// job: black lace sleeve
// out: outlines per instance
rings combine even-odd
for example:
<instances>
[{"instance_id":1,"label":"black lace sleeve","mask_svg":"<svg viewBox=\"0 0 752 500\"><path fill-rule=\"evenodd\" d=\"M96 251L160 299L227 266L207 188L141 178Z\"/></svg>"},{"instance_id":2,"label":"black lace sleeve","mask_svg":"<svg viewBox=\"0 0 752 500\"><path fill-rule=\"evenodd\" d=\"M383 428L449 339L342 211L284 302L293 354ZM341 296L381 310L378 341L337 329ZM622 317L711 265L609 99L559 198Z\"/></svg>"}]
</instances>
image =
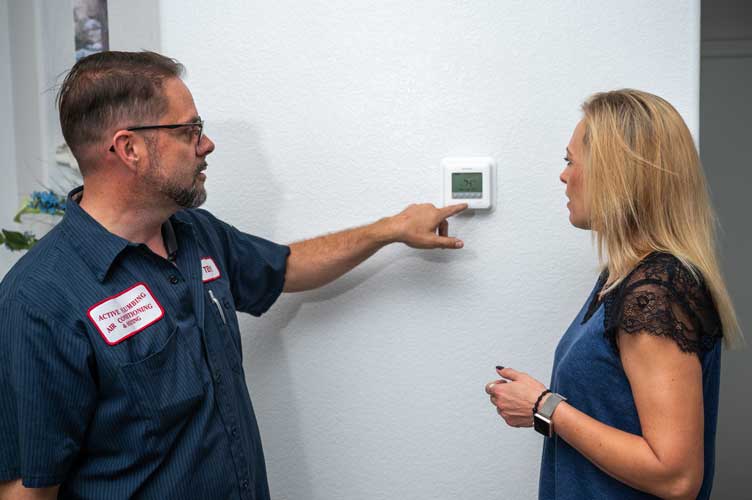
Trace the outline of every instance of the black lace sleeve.
<instances>
[{"instance_id":1,"label":"black lace sleeve","mask_svg":"<svg viewBox=\"0 0 752 500\"><path fill-rule=\"evenodd\" d=\"M673 339L683 352L700 354L711 349L722 336L721 324L712 297L702 279L698 279L674 256L666 254L653 254L642 261L622 283L604 298L605 316L605 334L618 353L618 335L644 333Z\"/></svg>"}]
</instances>

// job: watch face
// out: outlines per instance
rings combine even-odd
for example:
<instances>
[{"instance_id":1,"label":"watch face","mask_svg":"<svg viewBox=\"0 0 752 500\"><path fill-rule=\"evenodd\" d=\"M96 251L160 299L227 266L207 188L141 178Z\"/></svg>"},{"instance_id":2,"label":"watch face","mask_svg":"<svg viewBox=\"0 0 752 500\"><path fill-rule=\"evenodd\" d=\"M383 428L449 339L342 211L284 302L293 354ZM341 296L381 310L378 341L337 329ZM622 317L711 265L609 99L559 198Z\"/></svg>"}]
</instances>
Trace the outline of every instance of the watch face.
<instances>
[{"instance_id":1,"label":"watch face","mask_svg":"<svg viewBox=\"0 0 752 500\"><path fill-rule=\"evenodd\" d=\"M547 419L538 414L534 414L534 429L541 434L550 438L552 434L551 431L551 422Z\"/></svg>"}]
</instances>

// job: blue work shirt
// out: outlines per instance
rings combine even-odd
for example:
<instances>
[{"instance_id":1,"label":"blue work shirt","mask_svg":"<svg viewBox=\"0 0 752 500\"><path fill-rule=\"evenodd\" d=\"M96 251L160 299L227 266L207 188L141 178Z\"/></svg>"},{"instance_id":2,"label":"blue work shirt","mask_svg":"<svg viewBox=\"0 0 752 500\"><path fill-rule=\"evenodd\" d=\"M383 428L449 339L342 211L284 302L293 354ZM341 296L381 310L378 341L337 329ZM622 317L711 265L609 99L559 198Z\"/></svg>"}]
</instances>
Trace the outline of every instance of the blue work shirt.
<instances>
[{"instance_id":1,"label":"blue work shirt","mask_svg":"<svg viewBox=\"0 0 752 500\"><path fill-rule=\"evenodd\" d=\"M69 194L65 218L14 266L0 285L0 389L0 481L20 478L26 487L60 486L60 498L91 498L270 499L259 431L245 380L236 310L258 316L265 312L282 292L289 248L241 232L201 209L178 211L162 227L170 259L159 256L142 244L134 244L109 232L85 212L75 201L82 187Z\"/></svg>"}]
</instances>

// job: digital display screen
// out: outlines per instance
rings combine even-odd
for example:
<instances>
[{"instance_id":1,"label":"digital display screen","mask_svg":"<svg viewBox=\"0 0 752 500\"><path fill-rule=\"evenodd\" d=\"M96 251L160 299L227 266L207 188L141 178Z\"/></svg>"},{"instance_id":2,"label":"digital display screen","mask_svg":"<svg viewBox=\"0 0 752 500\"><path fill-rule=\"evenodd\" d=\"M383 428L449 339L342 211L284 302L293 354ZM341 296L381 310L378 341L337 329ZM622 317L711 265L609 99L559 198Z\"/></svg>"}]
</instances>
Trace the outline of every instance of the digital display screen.
<instances>
[{"instance_id":1,"label":"digital display screen","mask_svg":"<svg viewBox=\"0 0 752 500\"><path fill-rule=\"evenodd\" d=\"M458 198L471 197L480 198L482 191L482 173L476 173L452 173L452 194L453 198Z\"/></svg>"}]
</instances>

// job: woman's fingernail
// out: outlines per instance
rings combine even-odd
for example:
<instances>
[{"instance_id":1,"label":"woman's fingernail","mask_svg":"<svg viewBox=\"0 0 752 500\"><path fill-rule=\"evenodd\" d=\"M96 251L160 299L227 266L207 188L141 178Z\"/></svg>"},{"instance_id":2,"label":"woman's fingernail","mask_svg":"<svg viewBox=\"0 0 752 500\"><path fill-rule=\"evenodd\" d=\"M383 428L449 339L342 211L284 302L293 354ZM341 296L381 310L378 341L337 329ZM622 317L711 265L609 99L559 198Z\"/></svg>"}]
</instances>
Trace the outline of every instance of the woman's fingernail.
<instances>
[{"instance_id":1,"label":"woman's fingernail","mask_svg":"<svg viewBox=\"0 0 752 500\"><path fill-rule=\"evenodd\" d=\"M498 370L502 370L505 368L502 366L496 366L496 369Z\"/></svg>"}]
</instances>

